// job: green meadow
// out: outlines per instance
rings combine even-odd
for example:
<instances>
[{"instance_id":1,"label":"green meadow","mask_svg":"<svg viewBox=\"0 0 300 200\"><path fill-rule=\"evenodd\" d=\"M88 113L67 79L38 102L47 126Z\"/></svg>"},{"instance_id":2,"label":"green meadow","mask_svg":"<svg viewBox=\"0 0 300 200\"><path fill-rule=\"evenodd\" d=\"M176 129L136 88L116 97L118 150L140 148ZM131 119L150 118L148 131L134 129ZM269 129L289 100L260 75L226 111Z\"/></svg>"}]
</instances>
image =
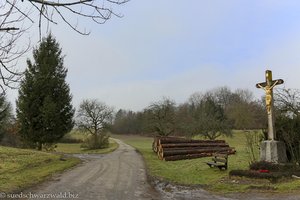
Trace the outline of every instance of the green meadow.
<instances>
[{"instance_id":1,"label":"green meadow","mask_svg":"<svg viewBox=\"0 0 300 200\"><path fill-rule=\"evenodd\" d=\"M261 191L270 190L273 192L295 192L300 190L300 179L295 179L283 180L275 184L267 180L263 180L234 177L229 177L229 171L236 169L248 169L251 159L246 147L247 140L243 131L234 131L233 137L222 137L217 139L225 139L231 147L235 147L236 151L237 151L235 155L230 155L228 161L228 171L221 171L217 168L210 168L205 162L211 161L210 157L189 160L169 161L165 161L159 160L156 154L152 150L152 144L153 138L149 137L117 135L113 136L124 141L138 150L143 156L147 166L149 175L162 180L184 185L198 185L214 192L224 193L245 192L255 189ZM256 148L255 155L258 159L258 151Z\"/></svg>"},{"instance_id":2,"label":"green meadow","mask_svg":"<svg viewBox=\"0 0 300 200\"><path fill-rule=\"evenodd\" d=\"M0 192L9 192L18 191L27 188L36 184L44 180L49 177L53 174L64 170L74 166L80 162L78 158L65 157L61 159L62 155L55 154L31 150L15 148L6 147L0 146Z\"/></svg>"}]
</instances>

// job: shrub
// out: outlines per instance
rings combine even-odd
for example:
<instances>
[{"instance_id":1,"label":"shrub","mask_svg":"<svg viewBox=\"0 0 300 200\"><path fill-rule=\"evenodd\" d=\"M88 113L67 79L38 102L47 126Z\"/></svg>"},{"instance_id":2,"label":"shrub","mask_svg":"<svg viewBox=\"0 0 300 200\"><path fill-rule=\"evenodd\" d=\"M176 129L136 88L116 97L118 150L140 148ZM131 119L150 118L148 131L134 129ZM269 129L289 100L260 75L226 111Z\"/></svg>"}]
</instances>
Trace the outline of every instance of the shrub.
<instances>
[{"instance_id":1,"label":"shrub","mask_svg":"<svg viewBox=\"0 0 300 200\"><path fill-rule=\"evenodd\" d=\"M23 145L19 136L16 134L8 132L6 132L5 134L4 132L2 139L0 143L0 145L14 147L22 147Z\"/></svg>"},{"instance_id":2,"label":"shrub","mask_svg":"<svg viewBox=\"0 0 300 200\"><path fill-rule=\"evenodd\" d=\"M250 170L268 170L273 172L286 171L292 171L290 172L300 171L300 167L297 165L291 163L285 164L277 164L269 162L263 161L259 161L261 162L256 162L251 164L250 166Z\"/></svg>"},{"instance_id":3,"label":"shrub","mask_svg":"<svg viewBox=\"0 0 300 200\"><path fill-rule=\"evenodd\" d=\"M289 161L300 164L300 90L292 89L286 89L276 90L275 99L276 117L276 121L275 126L278 138L276 139L283 141L287 148L287 154Z\"/></svg>"},{"instance_id":4,"label":"shrub","mask_svg":"<svg viewBox=\"0 0 300 200\"><path fill-rule=\"evenodd\" d=\"M25 146L23 145L20 137L18 133L19 129L18 124L14 122L7 125L7 127L2 131L4 131L2 137L0 141L0 144L4 146L17 147L21 147Z\"/></svg>"},{"instance_id":5,"label":"shrub","mask_svg":"<svg viewBox=\"0 0 300 200\"><path fill-rule=\"evenodd\" d=\"M101 133L101 134L90 135L86 138L84 142L81 146L82 148L93 149L98 149L107 148L109 145L109 135L105 133Z\"/></svg>"},{"instance_id":6,"label":"shrub","mask_svg":"<svg viewBox=\"0 0 300 200\"><path fill-rule=\"evenodd\" d=\"M261 132L257 131L245 131L246 143L246 151L249 158L249 164L255 163L256 162L258 158L257 157L261 141L263 140L263 134Z\"/></svg>"},{"instance_id":7,"label":"shrub","mask_svg":"<svg viewBox=\"0 0 300 200\"><path fill-rule=\"evenodd\" d=\"M277 133L279 137L279 140L282 140L286 145L287 149L287 153L289 160L296 163L300 163L300 116L296 116L292 117L283 115L281 115L277 117L276 122L276 127Z\"/></svg>"},{"instance_id":8,"label":"shrub","mask_svg":"<svg viewBox=\"0 0 300 200\"><path fill-rule=\"evenodd\" d=\"M289 177L289 179L293 175L299 176L300 174L300 168L298 165L290 164L277 164L269 162L263 161L259 161L261 162L256 162L251 164L250 166L250 170L233 170L229 172L230 177L231 176L236 176L252 178L269 179L271 182L275 182L284 177ZM259 170L265 170L268 171L264 173Z\"/></svg>"},{"instance_id":9,"label":"shrub","mask_svg":"<svg viewBox=\"0 0 300 200\"><path fill-rule=\"evenodd\" d=\"M45 143L44 145L43 143L43 147L46 151L51 152L55 152L55 148L57 148L57 145L55 144L49 143Z\"/></svg>"},{"instance_id":10,"label":"shrub","mask_svg":"<svg viewBox=\"0 0 300 200\"><path fill-rule=\"evenodd\" d=\"M229 172L229 176L235 176L251 178L262 179L267 179L271 181L272 182L276 182L280 179L286 177L290 177L294 174L297 175L300 173L292 173L288 171L282 172L276 172L262 173L258 171L252 170L233 170Z\"/></svg>"},{"instance_id":11,"label":"shrub","mask_svg":"<svg viewBox=\"0 0 300 200\"><path fill-rule=\"evenodd\" d=\"M65 135L62 139L61 138L59 142L64 143L80 143L85 142L81 139L72 137L72 135L69 134Z\"/></svg>"}]
</instances>

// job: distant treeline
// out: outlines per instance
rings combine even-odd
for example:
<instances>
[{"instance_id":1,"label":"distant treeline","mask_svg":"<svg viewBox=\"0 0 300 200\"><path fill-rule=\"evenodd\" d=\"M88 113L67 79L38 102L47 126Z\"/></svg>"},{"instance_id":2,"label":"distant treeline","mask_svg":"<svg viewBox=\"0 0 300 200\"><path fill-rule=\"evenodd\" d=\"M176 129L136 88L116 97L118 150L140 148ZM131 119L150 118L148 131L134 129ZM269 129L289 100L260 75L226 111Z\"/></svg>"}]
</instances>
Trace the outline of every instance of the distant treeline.
<instances>
[{"instance_id":1,"label":"distant treeline","mask_svg":"<svg viewBox=\"0 0 300 200\"><path fill-rule=\"evenodd\" d=\"M230 135L232 129L261 129L267 127L266 110L265 112L264 101L255 99L253 94L248 90L242 89L238 89L233 92L227 87L222 87L202 93L193 93L185 103L177 105L172 99L166 98L153 103L143 110L136 112L120 109L116 114L111 127L111 131L118 134L131 134L154 135L183 135L187 136L202 135L210 139L214 139L222 134Z\"/></svg>"}]
</instances>

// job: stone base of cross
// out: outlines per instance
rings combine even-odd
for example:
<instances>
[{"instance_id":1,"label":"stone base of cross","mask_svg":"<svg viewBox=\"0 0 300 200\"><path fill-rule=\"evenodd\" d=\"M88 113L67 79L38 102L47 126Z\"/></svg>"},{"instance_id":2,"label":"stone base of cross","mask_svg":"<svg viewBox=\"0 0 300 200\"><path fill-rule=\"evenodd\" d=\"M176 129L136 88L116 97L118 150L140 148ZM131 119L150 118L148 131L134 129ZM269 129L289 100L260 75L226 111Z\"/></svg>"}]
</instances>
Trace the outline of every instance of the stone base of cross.
<instances>
[{"instance_id":1,"label":"stone base of cross","mask_svg":"<svg viewBox=\"0 0 300 200\"><path fill-rule=\"evenodd\" d=\"M273 95L273 88L277 85L281 84L284 82L282 79L272 80L272 73L269 69L266 72L266 81L261 83L256 84L256 87L264 89L266 93L265 102L266 100L266 106L268 118L268 140L262 142L260 150L260 157L262 161L265 161L277 163L283 163L287 162L286 149L285 145L284 143L280 141L276 141L275 120L273 106L274 108Z\"/></svg>"},{"instance_id":2,"label":"stone base of cross","mask_svg":"<svg viewBox=\"0 0 300 200\"><path fill-rule=\"evenodd\" d=\"M284 142L280 141L272 140L265 140L267 141L263 141L260 146L260 160L274 163L285 163L287 162L286 149Z\"/></svg>"}]
</instances>

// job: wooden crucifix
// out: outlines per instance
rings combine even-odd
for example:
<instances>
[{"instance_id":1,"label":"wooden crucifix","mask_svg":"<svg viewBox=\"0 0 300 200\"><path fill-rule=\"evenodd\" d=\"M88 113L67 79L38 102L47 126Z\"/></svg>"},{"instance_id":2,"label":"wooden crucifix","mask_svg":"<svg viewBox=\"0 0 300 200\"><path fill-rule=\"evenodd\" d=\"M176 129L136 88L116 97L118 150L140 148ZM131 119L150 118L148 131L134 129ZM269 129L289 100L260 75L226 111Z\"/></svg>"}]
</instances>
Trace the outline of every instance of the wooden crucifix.
<instances>
[{"instance_id":1,"label":"wooden crucifix","mask_svg":"<svg viewBox=\"0 0 300 200\"><path fill-rule=\"evenodd\" d=\"M275 140L276 138L276 134L274 125L275 125L274 111L273 106L274 105L273 100L273 89L276 85L283 84L284 82L282 79L272 80L272 71L268 70L267 69L265 73L266 77L266 82L258 83L256 85L257 88L261 88L265 90L266 94L265 100L268 117L268 140Z\"/></svg>"}]
</instances>

